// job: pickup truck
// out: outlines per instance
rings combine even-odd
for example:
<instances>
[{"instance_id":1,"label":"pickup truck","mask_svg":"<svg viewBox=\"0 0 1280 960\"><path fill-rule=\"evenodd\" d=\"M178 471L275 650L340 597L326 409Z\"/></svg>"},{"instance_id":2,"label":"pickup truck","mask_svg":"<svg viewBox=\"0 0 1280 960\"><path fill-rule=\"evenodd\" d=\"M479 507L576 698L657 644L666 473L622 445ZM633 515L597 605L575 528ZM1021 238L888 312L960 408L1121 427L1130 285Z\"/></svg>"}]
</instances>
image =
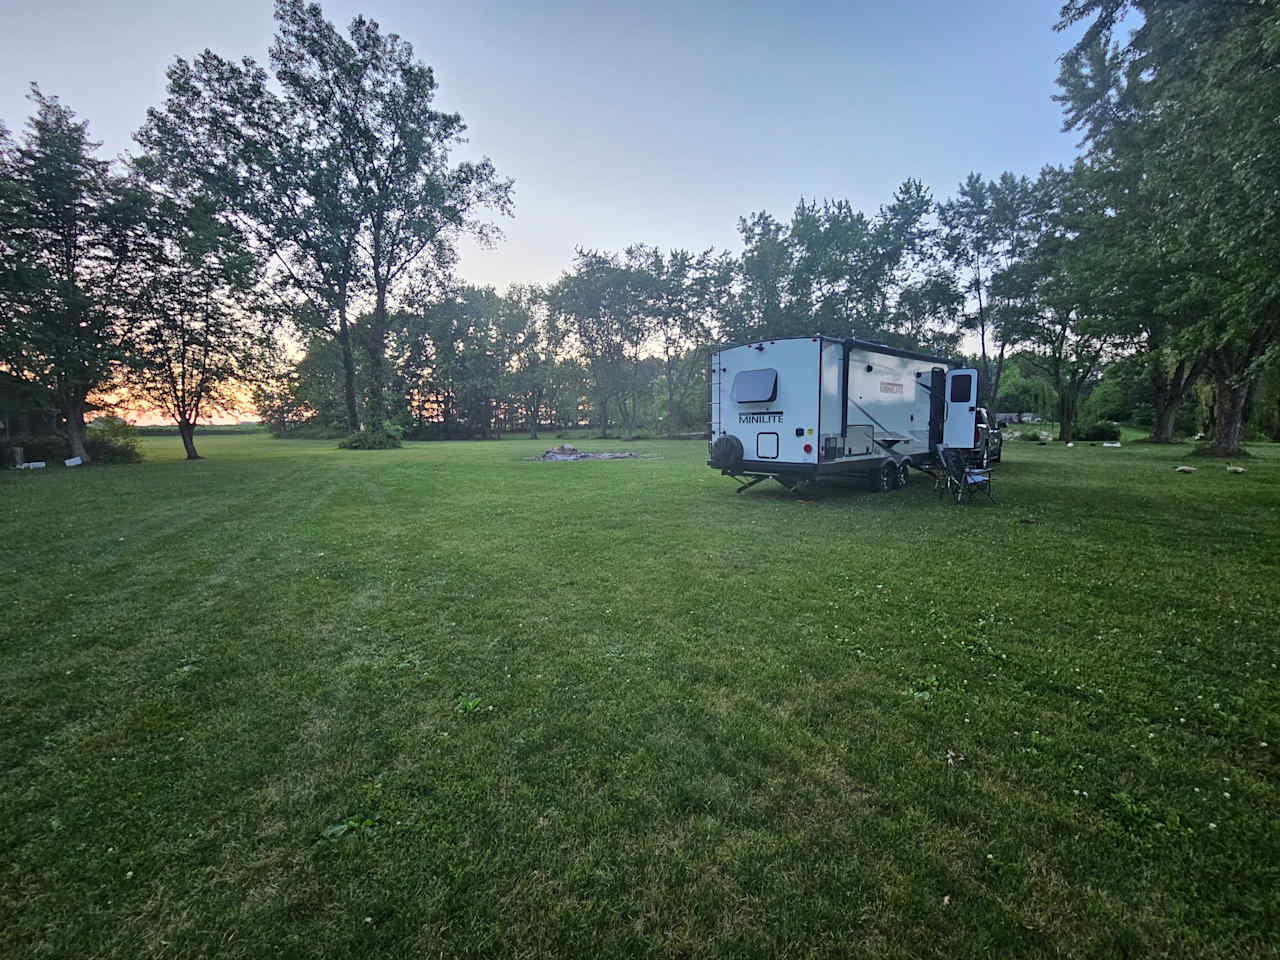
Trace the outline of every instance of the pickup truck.
<instances>
[{"instance_id":1,"label":"pickup truck","mask_svg":"<svg viewBox=\"0 0 1280 960\"><path fill-rule=\"evenodd\" d=\"M990 463L1001 461L1003 437L1000 425L987 409L979 407L976 412L973 461L976 465L986 468Z\"/></svg>"}]
</instances>

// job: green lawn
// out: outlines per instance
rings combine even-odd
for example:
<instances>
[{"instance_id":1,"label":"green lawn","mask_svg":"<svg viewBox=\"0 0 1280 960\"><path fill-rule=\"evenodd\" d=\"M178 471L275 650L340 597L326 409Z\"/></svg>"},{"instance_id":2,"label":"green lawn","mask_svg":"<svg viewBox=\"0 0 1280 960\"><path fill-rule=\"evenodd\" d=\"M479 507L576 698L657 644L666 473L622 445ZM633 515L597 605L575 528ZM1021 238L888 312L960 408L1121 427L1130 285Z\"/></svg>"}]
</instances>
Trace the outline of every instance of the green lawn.
<instances>
[{"instance_id":1,"label":"green lawn","mask_svg":"<svg viewBox=\"0 0 1280 960\"><path fill-rule=\"evenodd\" d=\"M888 496L848 490L795 498L771 483L744 493L706 467L702 442L635 442L636 462L521 463L554 441L412 444L397 452L338 452L332 443L206 436L206 461L183 463L177 438L147 438L144 465L0 474L0 570L6 590L0 628L0 957L850 956L1274 956L1280 924L1280 447L1258 446L1242 477L1182 448L1007 445L994 508L941 503L923 481Z\"/></svg>"}]
</instances>

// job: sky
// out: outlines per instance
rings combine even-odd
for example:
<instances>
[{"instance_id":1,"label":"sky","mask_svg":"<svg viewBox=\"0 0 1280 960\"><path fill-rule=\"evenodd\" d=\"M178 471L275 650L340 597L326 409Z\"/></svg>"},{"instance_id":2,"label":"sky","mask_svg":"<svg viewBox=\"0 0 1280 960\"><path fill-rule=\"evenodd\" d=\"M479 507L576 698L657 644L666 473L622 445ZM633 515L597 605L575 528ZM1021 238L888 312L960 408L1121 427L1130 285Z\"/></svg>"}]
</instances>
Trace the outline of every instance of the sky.
<instances>
[{"instance_id":1,"label":"sky","mask_svg":"<svg viewBox=\"0 0 1280 960\"><path fill-rule=\"evenodd\" d=\"M918 178L943 200L971 170L992 178L1005 170L1033 175L1046 163L1068 163L1079 137L1061 131L1061 110L1053 101L1058 57L1081 31L1053 32L1061 0L935 0L822 3L570 3L554 2L331 0L321 4L329 19L344 26L358 12L410 41L437 75L437 107L461 113L469 128L458 158L489 156L501 175L515 179L514 216L496 218L505 238L490 250L464 242L458 273L466 281L497 286L554 281L569 264L576 246L615 251L638 241L667 248L739 250L738 218L763 209L785 221L800 198L846 198L856 207L873 213L906 177ZM148 107L163 102L166 67L178 56L190 58L207 48L227 57L265 59L275 29L269 0L222 0L202 4L131 0L87 2L0 0L0 120L16 134L31 111L25 93L33 80L85 118L108 156L127 151Z\"/></svg>"}]
</instances>

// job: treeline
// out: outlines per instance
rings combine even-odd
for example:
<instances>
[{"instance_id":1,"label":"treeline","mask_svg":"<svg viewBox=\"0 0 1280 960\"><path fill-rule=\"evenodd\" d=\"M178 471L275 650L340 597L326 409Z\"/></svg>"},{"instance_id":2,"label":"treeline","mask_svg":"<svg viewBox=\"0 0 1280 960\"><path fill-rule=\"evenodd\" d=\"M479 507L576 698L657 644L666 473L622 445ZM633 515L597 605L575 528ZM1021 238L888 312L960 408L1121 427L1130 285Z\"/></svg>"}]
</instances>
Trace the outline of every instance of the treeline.
<instances>
[{"instance_id":1,"label":"treeline","mask_svg":"<svg viewBox=\"0 0 1280 960\"><path fill-rule=\"evenodd\" d=\"M874 213L838 200L802 200L786 221L760 210L740 219L741 250L582 249L555 283L499 291L456 283L454 239L497 236L481 214L509 212L512 186L487 161L450 165L447 154L464 129L460 117L431 109L435 79L404 42L359 17L344 36L299 0L279 0L271 69L206 54L170 68L168 97L136 136L143 153L120 172L93 158L85 132L62 106L36 93L37 113L22 144L4 146L4 362L10 372L47 385L74 436L89 396L118 381L171 414L193 454L191 427L209 405L252 403L280 435L351 434L355 446L393 445L401 436L457 438L593 424L600 431L696 432L705 425L704 366L710 343L825 333L947 353L975 347L986 406L1050 416L1069 440L1081 420L1112 415L1149 422L1155 442L1202 430L1220 453L1237 454L1250 428L1280 438L1280 124L1280 12L1274 4L1170 0L1070 0L1058 26L1087 23L1083 39L1061 59L1060 87L1067 128L1081 134L1081 154L1070 167L1046 167L1036 176L973 174L941 201L910 178ZM1124 40L1120 24L1132 9L1145 21ZM58 233L66 221L84 223L79 234Z\"/></svg>"},{"instance_id":2,"label":"treeline","mask_svg":"<svg viewBox=\"0 0 1280 960\"><path fill-rule=\"evenodd\" d=\"M787 222L761 211L739 220L740 252L662 252L639 246L614 254L581 250L570 270L549 288L516 290L511 302L491 291L455 290L403 323L404 423L446 436L486 435L495 429L593 423L629 434L640 424L673 433L700 427L706 344L825 332L944 352L975 342L986 405L1018 412L1034 409L1059 423L1061 439L1071 439L1080 419L1116 417L1150 424L1153 441L1170 442L1177 432L1204 432L1225 455L1238 452L1248 430L1280 441L1280 231L1280 127L1273 121L1280 98L1280 14L1274 5L1217 2L1073 0L1063 7L1060 28L1085 21L1085 35L1061 60L1060 87L1067 128L1082 134L1082 154L1069 168L1046 167L1036 177L971 175L941 203L911 179L876 213L859 212L843 201L801 201ZM1134 9L1145 19L1140 29L1123 39L1121 20ZM441 316L480 318L442 326Z\"/></svg>"},{"instance_id":3,"label":"treeline","mask_svg":"<svg viewBox=\"0 0 1280 960\"><path fill-rule=\"evenodd\" d=\"M279 349L299 336L332 339L343 358L346 408L352 430L367 425L376 446L385 436L391 369L386 355L394 310L450 271L458 236L492 237L484 212L508 212L512 183L499 177L489 160L453 163L449 156L466 131L461 116L434 109L435 77L406 42L358 16L343 34L302 0L278 0L269 70L250 59L228 60L208 51L191 62L179 59L168 70L168 96L134 136L140 153L115 163L101 159L84 123L59 101L32 88L35 112L17 143L0 128L0 366L56 410L73 454L86 460L85 415L117 394L159 410L177 425L189 457L197 457L193 432L202 415L243 407L251 387L272 375ZM355 353L348 319L359 312L366 316L360 346L367 387L362 423L354 397Z\"/></svg>"}]
</instances>

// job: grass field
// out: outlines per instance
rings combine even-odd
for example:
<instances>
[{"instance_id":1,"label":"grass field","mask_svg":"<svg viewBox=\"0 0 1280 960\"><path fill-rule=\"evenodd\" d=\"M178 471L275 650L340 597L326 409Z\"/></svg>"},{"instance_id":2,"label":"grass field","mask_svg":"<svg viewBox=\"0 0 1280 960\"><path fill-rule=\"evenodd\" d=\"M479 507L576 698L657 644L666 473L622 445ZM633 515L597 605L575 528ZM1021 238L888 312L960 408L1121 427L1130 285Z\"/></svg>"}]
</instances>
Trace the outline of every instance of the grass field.
<instances>
[{"instance_id":1,"label":"grass field","mask_svg":"<svg viewBox=\"0 0 1280 960\"><path fill-rule=\"evenodd\" d=\"M6 589L0 628L0 955L6 957L859 956L1274 956L1280 917L1280 448L1259 446L1242 477L1183 449L1009 444L995 484L999 507L943 504L923 482L883 497L850 489L796 499L771 483L742 494L706 466L701 442L636 442L637 462L521 463L553 441L420 444L378 454L338 451L332 443L207 436L191 464L175 438L147 438L144 465L0 475L0 569Z\"/></svg>"}]
</instances>

